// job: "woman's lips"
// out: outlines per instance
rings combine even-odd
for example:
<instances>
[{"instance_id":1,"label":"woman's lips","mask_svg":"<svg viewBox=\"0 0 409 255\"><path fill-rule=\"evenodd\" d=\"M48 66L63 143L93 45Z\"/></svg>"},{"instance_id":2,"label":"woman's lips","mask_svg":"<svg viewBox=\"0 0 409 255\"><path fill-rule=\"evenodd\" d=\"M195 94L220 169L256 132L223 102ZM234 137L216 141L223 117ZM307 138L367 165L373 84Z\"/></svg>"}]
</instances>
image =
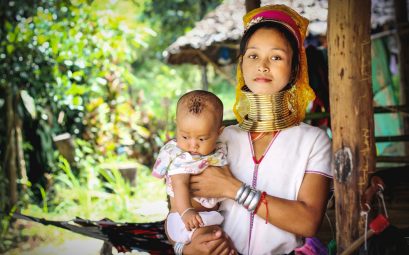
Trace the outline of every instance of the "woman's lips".
<instances>
[{"instance_id":1,"label":"woman's lips","mask_svg":"<svg viewBox=\"0 0 409 255\"><path fill-rule=\"evenodd\" d=\"M270 82L271 80L272 79L261 77L255 78L255 81L258 82Z\"/></svg>"}]
</instances>

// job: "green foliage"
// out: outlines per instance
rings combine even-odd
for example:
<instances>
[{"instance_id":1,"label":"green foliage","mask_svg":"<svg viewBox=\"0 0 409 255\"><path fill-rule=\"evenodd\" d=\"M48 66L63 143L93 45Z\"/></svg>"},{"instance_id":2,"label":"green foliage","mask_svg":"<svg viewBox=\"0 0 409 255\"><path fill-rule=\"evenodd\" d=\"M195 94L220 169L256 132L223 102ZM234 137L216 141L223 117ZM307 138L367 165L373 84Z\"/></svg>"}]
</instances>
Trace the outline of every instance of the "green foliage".
<instances>
[{"instance_id":1,"label":"green foliage","mask_svg":"<svg viewBox=\"0 0 409 255\"><path fill-rule=\"evenodd\" d=\"M160 180L157 180L149 174L151 170L136 162L132 162L137 168L136 186L138 184L138 189L128 180L124 178L119 169L112 167L107 168L108 165L115 166L122 162L116 157L93 157L91 144L83 140L76 139L76 146L82 171L80 175L76 176L73 172L69 164L63 157L59 157L58 167L51 177L52 187L45 195L43 205L48 205L40 207L36 205L30 205L26 210L29 214L41 217L54 218L63 215L60 219L79 217L98 220L107 217L113 220L120 221L128 221L141 222L149 220L158 220L164 217L166 211L147 217L137 212L146 202L163 201L166 196L165 188Z\"/></svg>"},{"instance_id":2,"label":"green foliage","mask_svg":"<svg viewBox=\"0 0 409 255\"><path fill-rule=\"evenodd\" d=\"M110 106L109 111L113 110L114 116L125 115L114 111L121 111L117 105L124 101L128 101L132 104L128 94L122 92L128 89L130 82L136 79L130 71L130 64L136 60L138 51L146 46L145 39L150 36L150 31L140 24L129 27L129 23L123 16L111 15L109 11L94 11L93 7L85 4L74 5L64 1L40 3L30 12L31 16L22 16L19 12L28 13L21 2L17 2L20 6L16 10L13 22L5 21L2 31L6 39L0 43L0 57L4 60L0 66L0 87L10 88L16 99L17 108L12 111L19 109L20 117L26 119L25 125L37 131L33 134L25 134L26 139L32 143L39 139L39 144L32 144L42 149L31 152L38 155L29 158L41 158L39 164L45 173L54 167L52 155L52 135L65 132L81 136L86 128L86 120L90 117L86 109L91 100L102 100ZM100 124L119 129L115 118ZM138 120L132 119L133 124L137 128L125 132L133 132L140 127ZM7 122L2 114L1 120ZM1 150L2 158L6 155ZM88 138L99 138L92 135Z\"/></svg>"},{"instance_id":3,"label":"green foliage","mask_svg":"<svg viewBox=\"0 0 409 255\"><path fill-rule=\"evenodd\" d=\"M107 218L135 222L164 219L163 211L156 215L144 216L144 203L165 200L165 188L162 181L152 179L150 169L163 142L174 135L174 119L176 101L185 91L202 88L200 70L195 66L169 66L161 62L162 51L179 36L188 30L221 0L182 1L178 0L170 1L145 0L139 1L71 1L63 0L29 1L16 1L0 1L0 123L7 123L6 114L8 110L17 113L23 124L23 147L29 176L36 176L42 180L37 183L27 183L28 189L20 198L18 208L31 215L65 220L76 216L95 219ZM69 163L59 155L53 143L53 135L67 132L75 136L75 162ZM225 109L231 109L234 89L209 69L210 90L220 96L225 103ZM122 177L120 170L114 167L106 168L107 164L115 165L130 161L137 166L137 187L133 186ZM4 165L0 163L0 210L6 209L7 183ZM0 135L0 160L5 159L5 135ZM7 232L9 221L4 217L0 231ZM7 108L6 97L12 96L12 109ZM0 125L0 134L6 134L6 125Z\"/></svg>"}]
</instances>

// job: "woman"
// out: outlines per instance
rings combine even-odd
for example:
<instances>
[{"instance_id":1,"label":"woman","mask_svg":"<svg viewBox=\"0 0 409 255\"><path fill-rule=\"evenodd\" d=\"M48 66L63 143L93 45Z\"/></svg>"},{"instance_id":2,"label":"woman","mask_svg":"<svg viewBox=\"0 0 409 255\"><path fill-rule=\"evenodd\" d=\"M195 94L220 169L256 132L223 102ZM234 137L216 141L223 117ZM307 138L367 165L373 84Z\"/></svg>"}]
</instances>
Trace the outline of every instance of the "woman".
<instances>
[{"instance_id":1,"label":"woman","mask_svg":"<svg viewBox=\"0 0 409 255\"><path fill-rule=\"evenodd\" d=\"M220 210L225 218L222 228L228 237L215 227L199 229L198 238L182 248L184 254L212 253L221 254L228 254L235 248L239 254L289 254L304 243L302 237L312 237L318 230L324 214L331 178L331 143L324 130L302 123L308 103L314 98L314 94L308 83L306 54L303 45L308 21L289 7L282 5L269 5L253 10L243 17L245 29L240 46L240 56L237 71L236 101L234 111L239 124L225 128L221 138L227 145L229 167L218 168L218 171L206 171L202 174L191 178L191 189L195 196L229 198L222 203ZM229 245L229 236L234 244Z\"/></svg>"}]
</instances>

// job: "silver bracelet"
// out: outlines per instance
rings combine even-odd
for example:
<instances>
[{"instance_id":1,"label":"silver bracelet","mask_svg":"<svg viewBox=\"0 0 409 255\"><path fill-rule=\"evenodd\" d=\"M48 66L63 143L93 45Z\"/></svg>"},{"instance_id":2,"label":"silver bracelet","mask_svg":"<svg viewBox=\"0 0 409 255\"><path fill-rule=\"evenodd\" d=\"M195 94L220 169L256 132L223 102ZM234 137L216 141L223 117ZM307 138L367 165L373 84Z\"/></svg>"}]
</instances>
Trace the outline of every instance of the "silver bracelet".
<instances>
[{"instance_id":1,"label":"silver bracelet","mask_svg":"<svg viewBox=\"0 0 409 255\"><path fill-rule=\"evenodd\" d=\"M183 218L183 217L186 213L187 212L190 210L195 210L195 209L191 207L192 208L188 208L183 211L180 215L181 218Z\"/></svg>"},{"instance_id":2,"label":"silver bracelet","mask_svg":"<svg viewBox=\"0 0 409 255\"><path fill-rule=\"evenodd\" d=\"M237 192L235 197L235 201L239 201L238 200L241 196L242 195L244 190L245 190L246 185L244 182Z\"/></svg>"},{"instance_id":3,"label":"silver bracelet","mask_svg":"<svg viewBox=\"0 0 409 255\"><path fill-rule=\"evenodd\" d=\"M261 192L259 190L255 190L256 193L252 200L251 200L247 209L248 209L248 211L252 212L256 209L258 204L259 204L261 197Z\"/></svg>"},{"instance_id":4,"label":"silver bracelet","mask_svg":"<svg viewBox=\"0 0 409 255\"><path fill-rule=\"evenodd\" d=\"M249 206L251 201L252 201L257 191L253 189L251 189L249 194L245 200L243 204L243 205L247 210Z\"/></svg>"},{"instance_id":5,"label":"silver bracelet","mask_svg":"<svg viewBox=\"0 0 409 255\"><path fill-rule=\"evenodd\" d=\"M261 192L258 190L254 189L250 186L249 186L244 183L242 185L237 192L235 197L235 201L239 204L241 205L249 211L253 213L256 208L259 203L261 198Z\"/></svg>"},{"instance_id":6,"label":"silver bracelet","mask_svg":"<svg viewBox=\"0 0 409 255\"><path fill-rule=\"evenodd\" d=\"M185 244L181 242L177 242L177 244L176 242L173 248L174 248L174 251L175 255L183 255L183 249L185 245Z\"/></svg>"},{"instance_id":7,"label":"silver bracelet","mask_svg":"<svg viewBox=\"0 0 409 255\"><path fill-rule=\"evenodd\" d=\"M251 190L250 186L247 186L247 184L242 194L239 198L237 202L241 205L243 204L249 194Z\"/></svg>"}]
</instances>

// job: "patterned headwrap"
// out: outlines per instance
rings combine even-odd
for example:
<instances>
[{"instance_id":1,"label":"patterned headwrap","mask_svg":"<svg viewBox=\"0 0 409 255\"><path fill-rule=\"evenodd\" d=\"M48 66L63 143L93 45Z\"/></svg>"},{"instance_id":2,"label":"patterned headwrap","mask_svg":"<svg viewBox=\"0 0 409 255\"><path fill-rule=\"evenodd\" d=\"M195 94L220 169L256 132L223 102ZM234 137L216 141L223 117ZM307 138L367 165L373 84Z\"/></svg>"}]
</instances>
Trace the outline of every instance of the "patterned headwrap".
<instances>
[{"instance_id":1,"label":"patterned headwrap","mask_svg":"<svg viewBox=\"0 0 409 255\"><path fill-rule=\"evenodd\" d=\"M309 85L307 63L305 49L303 45L309 20L301 16L294 10L284 5L268 5L252 10L243 17L244 29L245 29L244 34L254 25L263 22L275 22L281 24L287 28L295 37L297 39L299 52L299 64L297 76L292 86L295 86L295 105L297 117L296 116L297 123L302 121L305 116L306 109L310 101L311 101L315 98L315 94ZM242 89L245 85L240 63L243 60L241 55L239 64L237 66L237 72L236 101L233 107L234 113L239 123L242 123L245 117L249 112L249 103L247 98L244 94Z\"/></svg>"}]
</instances>

